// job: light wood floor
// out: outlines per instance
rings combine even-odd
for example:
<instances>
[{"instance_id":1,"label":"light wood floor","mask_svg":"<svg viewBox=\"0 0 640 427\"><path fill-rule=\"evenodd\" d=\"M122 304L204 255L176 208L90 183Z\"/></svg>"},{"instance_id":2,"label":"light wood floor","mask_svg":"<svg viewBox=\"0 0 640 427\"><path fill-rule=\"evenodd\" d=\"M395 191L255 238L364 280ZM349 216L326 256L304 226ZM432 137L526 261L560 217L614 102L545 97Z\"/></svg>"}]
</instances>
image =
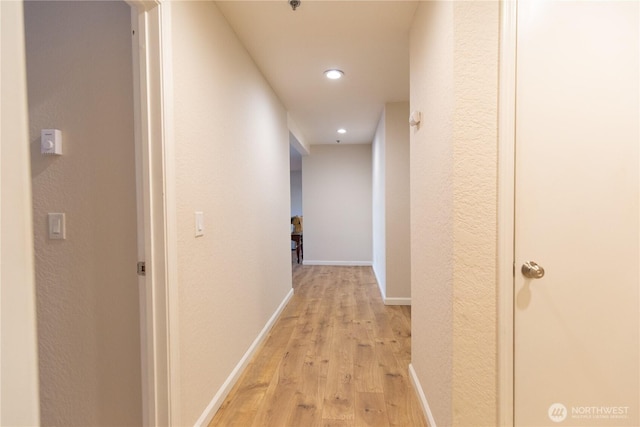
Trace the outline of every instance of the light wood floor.
<instances>
[{"instance_id":1,"label":"light wood floor","mask_svg":"<svg viewBox=\"0 0 640 427\"><path fill-rule=\"evenodd\" d=\"M234 426L242 427L389 426L420 427L426 424L408 377L407 369L410 359L410 308L405 306L383 306L371 268L367 267L300 266L296 264L293 271L294 295L260 349L211 422L209 427Z\"/></svg>"}]
</instances>

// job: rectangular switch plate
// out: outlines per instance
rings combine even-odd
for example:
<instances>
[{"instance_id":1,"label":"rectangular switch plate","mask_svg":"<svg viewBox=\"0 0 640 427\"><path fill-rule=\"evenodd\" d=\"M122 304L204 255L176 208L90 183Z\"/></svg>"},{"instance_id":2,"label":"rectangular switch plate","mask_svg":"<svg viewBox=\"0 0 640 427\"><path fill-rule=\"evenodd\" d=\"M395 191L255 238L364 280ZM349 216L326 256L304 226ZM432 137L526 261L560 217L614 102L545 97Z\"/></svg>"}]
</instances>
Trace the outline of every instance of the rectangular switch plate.
<instances>
[{"instance_id":1,"label":"rectangular switch plate","mask_svg":"<svg viewBox=\"0 0 640 427\"><path fill-rule=\"evenodd\" d=\"M195 237L199 237L204 235L204 221L203 212L197 211L195 213Z\"/></svg>"},{"instance_id":2,"label":"rectangular switch plate","mask_svg":"<svg viewBox=\"0 0 640 427\"><path fill-rule=\"evenodd\" d=\"M62 240L66 239L66 234L65 213L48 213L48 233L49 239L53 239L56 240L60 239Z\"/></svg>"}]
</instances>

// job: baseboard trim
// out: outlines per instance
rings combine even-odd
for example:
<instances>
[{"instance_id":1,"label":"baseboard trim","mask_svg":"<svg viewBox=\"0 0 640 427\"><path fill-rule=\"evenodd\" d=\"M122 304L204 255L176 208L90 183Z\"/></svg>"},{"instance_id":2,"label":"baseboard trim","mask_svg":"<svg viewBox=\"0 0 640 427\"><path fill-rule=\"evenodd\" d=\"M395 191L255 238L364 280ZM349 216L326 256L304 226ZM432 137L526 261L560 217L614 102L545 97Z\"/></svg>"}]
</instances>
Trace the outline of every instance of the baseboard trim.
<instances>
[{"instance_id":1,"label":"baseboard trim","mask_svg":"<svg viewBox=\"0 0 640 427\"><path fill-rule=\"evenodd\" d=\"M240 377L258 348L267 336L269 332L293 295L294 292L292 288L285 297L259 334L225 381L194 425L196 427L204 427L209 424L229 393Z\"/></svg>"},{"instance_id":2,"label":"baseboard trim","mask_svg":"<svg viewBox=\"0 0 640 427\"><path fill-rule=\"evenodd\" d=\"M410 306L411 304L411 298L407 298L399 297L401 298L395 297L385 297L384 300L384 304L387 305L405 305Z\"/></svg>"},{"instance_id":3,"label":"baseboard trim","mask_svg":"<svg viewBox=\"0 0 640 427\"><path fill-rule=\"evenodd\" d=\"M380 293L382 299L384 304L389 306L396 305L400 305L411 306L411 297L387 297L385 288L384 290L379 275L374 265L373 270L374 274Z\"/></svg>"},{"instance_id":4,"label":"baseboard trim","mask_svg":"<svg viewBox=\"0 0 640 427\"><path fill-rule=\"evenodd\" d=\"M386 292L382 285L382 281L381 281L375 265L373 265L372 268L380 293L381 297L383 301L386 299Z\"/></svg>"},{"instance_id":5,"label":"baseboard trim","mask_svg":"<svg viewBox=\"0 0 640 427\"><path fill-rule=\"evenodd\" d=\"M428 423L429 427L437 427L435 420L429 406L426 396L412 364L409 364L408 370L410 379L413 387Z\"/></svg>"},{"instance_id":6,"label":"baseboard trim","mask_svg":"<svg viewBox=\"0 0 640 427\"><path fill-rule=\"evenodd\" d=\"M325 261L307 260L303 260L303 265L331 266L372 266L372 261Z\"/></svg>"}]
</instances>

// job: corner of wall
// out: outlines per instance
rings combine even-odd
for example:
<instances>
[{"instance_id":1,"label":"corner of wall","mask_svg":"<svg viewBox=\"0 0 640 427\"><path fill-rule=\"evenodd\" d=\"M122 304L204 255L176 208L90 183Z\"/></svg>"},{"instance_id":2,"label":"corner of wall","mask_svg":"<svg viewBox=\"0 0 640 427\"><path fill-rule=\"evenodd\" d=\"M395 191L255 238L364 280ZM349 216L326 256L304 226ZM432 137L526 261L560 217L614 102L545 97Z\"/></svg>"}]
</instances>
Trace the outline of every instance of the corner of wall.
<instances>
[{"instance_id":1,"label":"corner of wall","mask_svg":"<svg viewBox=\"0 0 640 427\"><path fill-rule=\"evenodd\" d=\"M291 116L289 112L287 112L287 124L288 128L291 133L295 138L296 148L301 154L305 155L309 155L311 150L310 144L294 120Z\"/></svg>"},{"instance_id":2,"label":"corner of wall","mask_svg":"<svg viewBox=\"0 0 640 427\"><path fill-rule=\"evenodd\" d=\"M383 285L383 277L381 277L378 271L378 269L375 263L372 264L372 269L379 289L382 300L385 301L386 299L386 294L385 289Z\"/></svg>"}]
</instances>

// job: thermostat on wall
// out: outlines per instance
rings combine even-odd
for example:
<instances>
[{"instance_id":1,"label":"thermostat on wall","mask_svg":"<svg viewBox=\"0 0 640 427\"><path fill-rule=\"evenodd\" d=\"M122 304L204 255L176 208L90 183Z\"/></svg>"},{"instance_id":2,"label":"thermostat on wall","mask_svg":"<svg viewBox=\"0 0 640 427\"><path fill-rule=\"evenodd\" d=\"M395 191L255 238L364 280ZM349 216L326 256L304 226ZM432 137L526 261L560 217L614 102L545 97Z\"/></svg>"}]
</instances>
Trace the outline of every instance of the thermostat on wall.
<instances>
[{"instance_id":1,"label":"thermostat on wall","mask_svg":"<svg viewBox=\"0 0 640 427\"><path fill-rule=\"evenodd\" d=\"M62 155L62 144L61 131L56 129L42 129L41 132L41 154L48 155Z\"/></svg>"}]
</instances>

